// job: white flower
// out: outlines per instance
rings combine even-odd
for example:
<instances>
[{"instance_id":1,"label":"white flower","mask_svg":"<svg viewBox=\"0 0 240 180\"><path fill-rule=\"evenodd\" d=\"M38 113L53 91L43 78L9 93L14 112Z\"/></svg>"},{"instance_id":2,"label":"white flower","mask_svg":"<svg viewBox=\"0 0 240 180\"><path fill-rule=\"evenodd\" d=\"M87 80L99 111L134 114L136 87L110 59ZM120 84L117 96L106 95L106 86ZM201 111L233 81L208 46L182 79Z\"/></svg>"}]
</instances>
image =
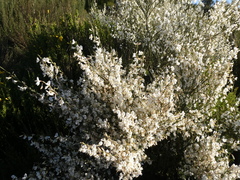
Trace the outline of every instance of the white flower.
<instances>
[{"instance_id":1,"label":"white flower","mask_svg":"<svg viewBox=\"0 0 240 180\"><path fill-rule=\"evenodd\" d=\"M47 81L49 82L45 83L46 87L45 85L45 89L48 89L51 85L51 81Z\"/></svg>"},{"instance_id":2,"label":"white flower","mask_svg":"<svg viewBox=\"0 0 240 180\"><path fill-rule=\"evenodd\" d=\"M72 43L73 46L74 44L75 46L76 42L73 38Z\"/></svg>"},{"instance_id":3,"label":"white flower","mask_svg":"<svg viewBox=\"0 0 240 180\"><path fill-rule=\"evenodd\" d=\"M93 36L92 33L89 37L90 40L93 40Z\"/></svg>"},{"instance_id":4,"label":"white flower","mask_svg":"<svg viewBox=\"0 0 240 180\"><path fill-rule=\"evenodd\" d=\"M50 63L50 59L45 57L41 59L43 60L42 61L45 63L51 64Z\"/></svg>"},{"instance_id":5,"label":"white flower","mask_svg":"<svg viewBox=\"0 0 240 180\"><path fill-rule=\"evenodd\" d=\"M48 96L52 96L55 95L55 92L51 90L48 90L47 93Z\"/></svg>"},{"instance_id":6,"label":"white flower","mask_svg":"<svg viewBox=\"0 0 240 180\"><path fill-rule=\"evenodd\" d=\"M61 98L59 101L59 104L61 107L64 103L63 99Z\"/></svg>"},{"instance_id":7,"label":"white flower","mask_svg":"<svg viewBox=\"0 0 240 180\"><path fill-rule=\"evenodd\" d=\"M138 54L140 56L144 54L143 51L139 51Z\"/></svg>"},{"instance_id":8,"label":"white flower","mask_svg":"<svg viewBox=\"0 0 240 180\"><path fill-rule=\"evenodd\" d=\"M37 77L37 79L35 81L37 86L39 86L41 81L40 82L39 77Z\"/></svg>"},{"instance_id":9,"label":"white flower","mask_svg":"<svg viewBox=\"0 0 240 180\"><path fill-rule=\"evenodd\" d=\"M21 91L25 91L27 88L28 87L18 86L19 90Z\"/></svg>"}]
</instances>

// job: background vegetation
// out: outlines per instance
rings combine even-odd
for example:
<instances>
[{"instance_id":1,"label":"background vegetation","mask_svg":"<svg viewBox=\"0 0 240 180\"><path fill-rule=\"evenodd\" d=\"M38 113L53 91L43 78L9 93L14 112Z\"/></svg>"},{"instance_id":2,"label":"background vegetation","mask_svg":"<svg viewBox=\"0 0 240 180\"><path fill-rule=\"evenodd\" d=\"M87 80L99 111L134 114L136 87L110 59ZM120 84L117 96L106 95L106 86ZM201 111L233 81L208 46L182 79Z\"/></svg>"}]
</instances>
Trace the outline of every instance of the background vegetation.
<instances>
[{"instance_id":1,"label":"background vegetation","mask_svg":"<svg viewBox=\"0 0 240 180\"><path fill-rule=\"evenodd\" d=\"M79 44L83 45L85 55L91 54L93 45L89 38L91 25L97 28L102 42L106 48L114 47L125 60L133 52L128 52L128 47L133 45L126 42L117 42L109 36L110 32L106 27L102 27L98 22L94 21L88 13L93 2L92 0L10 0L0 0L0 66L10 72L14 72L18 76L20 80L24 80L30 86L34 88L34 80L38 76L42 75L35 61L37 56L45 57L49 57L58 64L69 78L76 79L81 72L74 60L70 58L72 53L71 48L72 39L75 39ZM27 141L22 140L21 135L41 134L54 135L56 132L61 133L68 133L62 124L61 120L54 113L50 113L41 103L29 96L28 92L20 92L13 83L6 80L8 74L2 69L0 72L0 179L10 179L11 175L22 176L31 169L32 165L40 160L38 152L30 146ZM145 172L153 177L163 177L171 172L167 172L167 168L162 172L158 171L167 164L157 164L157 161L153 163L156 168L146 167ZM102 9L105 3L110 7L114 5L114 0L98 0L98 7ZM240 57L239 55L234 68L234 74L240 78ZM237 46L240 46L240 33L236 32L233 38L236 40ZM149 150L149 154L153 156L155 151L167 151L158 147ZM180 161L175 159L170 155L170 161ZM237 81L235 86L239 86L240 81ZM174 171L170 177L174 178ZM165 144L172 143L166 140ZM120 49L118 44L123 44Z\"/></svg>"},{"instance_id":2,"label":"background vegetation","mask_svg":"<svg viewBox=\"0 0 240 180\"><path fill-rule=\"evenodd\" d=\"M0 70L0 180L9 179L13 174L19 177L23 176L24 173L30 171L34 162L40 161L38 152L30 146L28 142L23 140L20 136L24 134L28 135L35 134L46 134L53 135L57 132L67 133L57 115L48 112L48 109L36 100L29 96L28 92L20 92L12 82L5 79L8 75L4 70L5 68L10 72L14 72L20 79L26 81L28 85L34 87L34 80L37 76L41 76L41 72L36 62L36 56L47 57L51 57L57 64L61 66L69 78L75 79L78 72L75 62L70 58L71 52L70 46L73 39L84 46L84 53L91 54L92 44L89 40L91 22L87 11L89 10L93 2L86 0L74 0L70 1L66 0L9 0L10 1L0 0L0 66L4 68ZM113 1L103 1L98 1L99 8L103 8L103 3L113 4Z\"/></svg>"}]
</instances>

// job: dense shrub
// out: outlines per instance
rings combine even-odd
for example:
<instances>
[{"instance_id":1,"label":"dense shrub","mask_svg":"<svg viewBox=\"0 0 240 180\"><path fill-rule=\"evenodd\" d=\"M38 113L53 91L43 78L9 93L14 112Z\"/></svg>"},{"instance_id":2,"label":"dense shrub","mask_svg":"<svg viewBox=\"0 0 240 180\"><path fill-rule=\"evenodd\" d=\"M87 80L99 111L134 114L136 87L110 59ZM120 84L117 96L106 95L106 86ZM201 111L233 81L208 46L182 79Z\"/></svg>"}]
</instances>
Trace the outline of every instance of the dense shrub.
<instances>
[{"instance_id":1,"label":"dense shrub","mask_svg":"<svg viewBox=\"0 0 240 180\"><path fill-rule=\"evenodd\" d=\"M64 75L56 61L48 58L37 58L45 80L37 77L35 81L36 85L40 87L38 93L24 83L17 81L20 89L25 89L38 98L43 104L48 105L51 111L58 113L60 118L65 120L65 126L68 130L66 134L45 135L38 137L25 135L23 139L28 139L42 154L43 162L35 165L31 173L25 176L35 179L132 179L140 176L144 171L152 175L168 179L184 178L207 179L233 179L240 178L240 167L232 162L233 152L240 149L239 135L240 125L239 100L236 96L233 88L234 78L232 74L233 59L237 57L238 50L230 39L234 31L240 30L239 13L239 2L236 1L230 5L220 1L206 15L201 3L194 6L190 0L174 1L157 1L123 0L118 2L118 7L110 13L96 10L92 12L93 17L104 26L109 28L113 38L120 42L125 42L137 50L128 60L128 66L123 66L122 60L115 50L103 47L99 38L97 29L92 28L94 34L89 37L95 43L92 55L86 55L83 51L85 47L77 45L75 41L68 45L75 51L74 55L82 71L78 79L71 80ZM155 174L146 165L153 162Z\"/></svg>"}]
</instances>

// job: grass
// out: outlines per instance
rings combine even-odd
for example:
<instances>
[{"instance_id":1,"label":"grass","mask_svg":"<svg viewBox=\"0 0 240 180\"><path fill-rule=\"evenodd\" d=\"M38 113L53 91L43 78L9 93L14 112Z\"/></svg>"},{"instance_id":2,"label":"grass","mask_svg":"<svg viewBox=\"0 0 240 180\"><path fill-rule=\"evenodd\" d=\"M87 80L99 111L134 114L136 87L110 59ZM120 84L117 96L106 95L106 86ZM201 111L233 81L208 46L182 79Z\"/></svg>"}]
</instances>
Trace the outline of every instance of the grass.
<instances>
[{"instance_id":1,"label":"grass","mask_svg":"<svg viewBox=\"0 0 240 180\"><path fill-rule=\"evenodd\" d=\"M75 0L71 1L65 0L42 0L44 1L36 0L10 0L8 1L0 0L0 40L2 45L0 50L2 55L1 56L2 60L0 64L6 66L9 64L11 65L11 62L15 55L11 53L13 52L21 55L28 46L29 41L33 34L41 33L42 29L47 27L53 24L60 25L59 18L67 14L71 14L72 16L76 16L83 21L87 18L87 13L84 8L85 2L84 0Z\"/></svg>"}]
</instances>

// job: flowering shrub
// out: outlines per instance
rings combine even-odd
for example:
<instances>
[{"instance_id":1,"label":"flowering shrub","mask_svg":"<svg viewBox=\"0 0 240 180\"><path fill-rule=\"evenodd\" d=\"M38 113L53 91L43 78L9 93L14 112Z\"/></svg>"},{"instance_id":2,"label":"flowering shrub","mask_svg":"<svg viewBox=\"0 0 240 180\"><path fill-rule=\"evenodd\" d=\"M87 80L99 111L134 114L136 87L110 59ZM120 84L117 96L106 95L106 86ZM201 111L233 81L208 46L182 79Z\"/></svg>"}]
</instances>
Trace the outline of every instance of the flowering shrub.
<instances>
[{"instance_id":1,"label":"flowering shrub","mask_svg":"<svg viewBox=\"0 0 240 180\"><path fill-rule=\"evenodd\" d=\"M41 102L48 105L52 111L57 111L65 121L70 133L63 135L57 134L53 137L43 136L38 140L25 136L37 148L43 153L44 163L35 166L28 178L51 179L132 179L142 174L142 163L152 163L145 153L145 150L168 138L177 140L180 135L184 141L181 145L184 150L183 157L178 170L182 178L191 177L198 179L233 179L240 178L240 167L231 162L231 153L235 150L240 150L240 142L238 138L240 134L240 128L239 99L234 96L233 89L234 78L232 74L233 58L237 56L238 49L233 47L229 39L232 32L239 29L239 12L237 0L231 5L221 2L217 3L208 14L204 14L201 5L192 5L191 1L183 0L178 2L174 1L156 1L124 0L118 3L118 9L109 17L100 12L94 14L103 23L107 23L113 30L113 36L118 39L125 39L130 42L142 44L143 50L133 54L130 65L126 68L122 67L122 59L118 57L115 51L106 51L101 45L99 38L95 36L91 37L96 45L94 55L86 57L82 54L83 47L73 42L73 47L76 51L74 55L83 71L82 75L77 82L67 79L58 66L48 58L37 59L44 74L50 80L46 82L37 78L36 83L40 88L42 92L39 98ZM145 64L151 60L148 55L149 51L153 53L159 62L157 67L150 69ZM145 79L149 70L152 75L152 81L147 83Z\"/></svg>"}]
</instances>

